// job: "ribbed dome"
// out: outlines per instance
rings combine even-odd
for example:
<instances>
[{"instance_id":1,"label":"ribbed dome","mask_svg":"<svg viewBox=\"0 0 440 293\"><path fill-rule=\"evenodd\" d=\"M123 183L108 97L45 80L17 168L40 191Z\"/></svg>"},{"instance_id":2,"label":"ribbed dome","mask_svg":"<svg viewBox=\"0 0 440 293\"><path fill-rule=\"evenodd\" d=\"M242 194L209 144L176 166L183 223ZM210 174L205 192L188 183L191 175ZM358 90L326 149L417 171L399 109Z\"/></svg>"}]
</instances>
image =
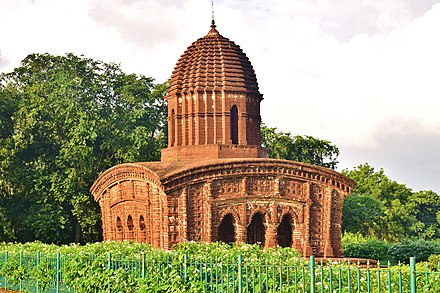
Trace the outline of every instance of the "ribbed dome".
<instances>
[{"instance_id":1,"label":"ribbed dome","mask_svg":"<svg viewBox=\"0 0 440 293\"><path fill-rule=\"evenodd\" d=\"M242 91L258 93L258 85L255 73L249 60L238 45L218 33L214 21L212 21L211 29L206 36L199 39L190 45L179 59L171 78L169 92L184 92L198 90L225 90Z\"/></svg>"}]
</instances>

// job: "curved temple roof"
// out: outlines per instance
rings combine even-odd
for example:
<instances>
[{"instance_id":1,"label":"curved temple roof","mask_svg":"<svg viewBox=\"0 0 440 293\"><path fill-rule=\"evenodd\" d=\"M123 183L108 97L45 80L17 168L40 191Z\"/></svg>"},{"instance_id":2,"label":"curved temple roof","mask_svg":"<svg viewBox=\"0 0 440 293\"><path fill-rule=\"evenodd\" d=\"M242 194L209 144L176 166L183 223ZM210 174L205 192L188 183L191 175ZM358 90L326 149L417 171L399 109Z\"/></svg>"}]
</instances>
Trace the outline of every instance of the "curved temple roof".
<instances>
[{"instance_id":1,"label":"curved temple roof","mask_svg":"<svg viewBox=\"0 0 440 293\"><path fill-rule=\"evenodd\" d=\"M253 68L249 60L240 47L233 42L222 36L217 30L213 19L209 33L191 44L185 51L179 59L176 65L171 78L169 92L181 91L185 92L200 89L206 90L210 89L219 90L237 90L258 93L258 85L256 76Z\"/></svg>"}]
</instances>

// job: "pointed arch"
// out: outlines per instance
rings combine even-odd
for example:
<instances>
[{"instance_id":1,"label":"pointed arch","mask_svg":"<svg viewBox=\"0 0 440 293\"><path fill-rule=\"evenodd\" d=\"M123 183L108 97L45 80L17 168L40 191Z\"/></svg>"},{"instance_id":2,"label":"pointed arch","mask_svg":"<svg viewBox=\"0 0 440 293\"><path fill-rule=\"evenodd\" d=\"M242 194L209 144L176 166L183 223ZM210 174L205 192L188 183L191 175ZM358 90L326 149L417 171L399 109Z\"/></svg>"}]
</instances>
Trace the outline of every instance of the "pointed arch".
<instances>
[{"instance_id":1,"label":"pointed arch","mask_svg":"<svg viewBox=\"0 0 440 293\"><path fill-rule=\"evenodd\" d=\"M225 243L232 243L236 241L236 235L234 224L235 224L235 220L232 214L228 212L223 218L218 228L218 240Z\"/></svg>"},{"instance_id":2,"label":"pointed arch","mask_svg":"<svg viewBox=\"0 0 440 293\"><path fill-rule=\"evenodd\" d=\"M277 241L279 246L284 247L290 247L292 246L293 232L292 216L288 213L286 213L282 218L281 222L278 227L277 230Z\"/></svg>"},{"instance_id":3,"label":"pointed arch","mask_svg":"<svg viewBox=\"0 0 440 293\"><path fill-rule=\"evenodd\" d=\"M122 222L119 216L118 216L116 220L116 225L118 232L122 232L123 231L123 227Z\"/></svg>"},{"instance_id":4,"label":"pointed arch","mask_svg":"<svg viewBox=\"0 0 440 293\"><path fill-rule=\"evenodd\" d=\"M264 214L263 214L259 212L253 214L251 222L249 225L247 229L247 243L251 244L260 243L263 247L265 243L265 234L266 230L264 224Z\"/></svg>"},{"instance_id":5,"label":"pointed arch","mask_svg":"<svg viewBox=\"0 0 440 293\"><path fill-rule=\"evenodd\" d=\"M131 215L128 215L127 220L127 227L129 231L133 231L134 227L134 225L133 220Z\"/></svg>"},{"instance_id":6,"label":"pointed arch","mask_svg":"<svg viewBox=\"0 0 440 293\"><path fill-rule=\"evenodd\" d=\"M139 227L141 231L145 231L146 227L145 220L143 216L144 215L140 215L139 222Z\"/></svg>"}]
</instances>

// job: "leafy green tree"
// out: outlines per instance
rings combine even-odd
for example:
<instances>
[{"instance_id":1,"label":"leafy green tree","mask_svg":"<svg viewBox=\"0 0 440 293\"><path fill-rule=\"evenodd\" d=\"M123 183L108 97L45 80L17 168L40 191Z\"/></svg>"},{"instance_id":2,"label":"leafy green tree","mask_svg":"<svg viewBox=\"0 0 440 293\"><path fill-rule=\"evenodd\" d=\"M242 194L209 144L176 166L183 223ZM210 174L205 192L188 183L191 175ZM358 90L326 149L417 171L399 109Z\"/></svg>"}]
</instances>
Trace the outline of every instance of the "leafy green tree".
<instances>
[{"instance_id":1,"label":"leafy green tree","mask_svg":"<svg viewBox=\"0 0 440 293\"><path fill-rule=\"evenodd\" d=\"M364 237L378 237L377 232L380 228L379 223L384 214L384 213L381 201L368 195L359 195L356 194L349 196L344 199L343 214L342 230L346 232L355 233L360 233Z\"/></svg>"},{"instance_id":2,"label":"leafy green tree","mask_svg":"<svg viewBox=\"0 0 440 293\"><path fill-rule=\"evenodd\" d=\"M419 238L426 239L436 239L440 238L440 196L436 193L431 190L426 191L419 191L412 194L408 199L409 205L414 212L416 218L418 222L416 226L415 224L414 231L415 235Z\"/></svg>"},{"instance_id":3,"label":"leafy green tree","mask_svg":"<svg viewBox=\"0 0 440 293\"><path fill-rule=\"evenodd\" d=\"M433 239L438 237L438 229L439 225L438 214L440 204L438 195L431 191L422 191L414 193L411 189L388 178L384 173L383 169L376 171L371 166L366 163L358 166L351 170L345 170L342 172L356 182L356 186L352 193L352 198L349 197L345 199L343 211L343 231L352 232L361 232L363 236L374 236L386 241L393 242L401 241L408 238L413 237L428 239Z\"/></svg>"},{"instance_id":4,"label":"leafy green tree","mask_svg":"<svg viewBox=\"0 0 440 293\"><path fill-rule=\"evenodd\" d=\"M337 158L339 154L339 149L334 145L328 141L315 138L311 136L294 136L289 132L283 132L279 131L275 128L268 127L262 124L261 129L261 141L263 146L269 148L269 156L272 158L282 159L298 161L325 167L335 169L337 165Z\"/></svg>"},{"instance_id":5,"label":"leafy green tree","mask_svg":"<svg viewBox=\"0 0 440 293\"><path fill-rule=\"evenodd\" d=\"M155 85L151 78L123 73L119 66L69 54L58 56L46 54L33 54L26 57L15 71L0 76L0 92L1 98L0 113L2 120L0 127L2 141L0 147L0 188L3 211L0 215L12 220L3 229L7 229L9 237L13 233L13 240L22 241L39 240L47 242L64 243L74 241L95 241L101 239L99 208L89 193L89 189L98 174L118 163L137 161L152 161L160 159L160 150L165 144L166 104L163 98L165 85Z\"/></svg>"}]
</instances>

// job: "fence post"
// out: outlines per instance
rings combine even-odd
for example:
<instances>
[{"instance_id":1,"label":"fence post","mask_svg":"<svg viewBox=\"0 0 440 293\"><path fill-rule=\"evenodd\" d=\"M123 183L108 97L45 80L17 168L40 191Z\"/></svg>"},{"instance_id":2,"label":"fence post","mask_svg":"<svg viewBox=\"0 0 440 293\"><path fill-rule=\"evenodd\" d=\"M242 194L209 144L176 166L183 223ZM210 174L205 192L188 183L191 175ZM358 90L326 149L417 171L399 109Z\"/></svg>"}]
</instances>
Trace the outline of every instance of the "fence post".
<instances>
[{"instance_id":1,"label":"fence post","mask_svg":"<svg viewBox=\"0 0 440 293\"><path fill-rule=\"evenodd\" d=\"M145 277L145 260L146 262L145 252L142 252L142 269L141 267L142 273L142 279L146 278Z\"/></svg>"},{"instance_id":2,"label":"fence post","mask_svg":"<svg viewBox=\"0 0 440 293\"><path fill-rule=\"evenodd\" d=\"M5 265L8 261L8 251L6 251L5 254ZM7 277L5 277L4 289L7 289Z\"/></svg>"},{"instance_id":3,"label":"fence post","mask_svg":"<svg viewBox=\"0 0 440 293\"><path fill-rule=\"evenodd\" d=\"M416 281L415 270L415 266L416 262L415 257L410 257L410 292L412 293L416 293Z\"/></svg>"},{"instance_id":4,"label":"fence post","mask_svg":"<svg viewBox=\"0 0 440 293\"><path fill-rule=\"evenodd\" d=\"M109 270L109 272L112 268L111 261L112 263L112 255L109 251L107 254L108 258L107 256L107 270ZM109 292L111 292L111 288L110 277L108 279L108 285L107 283L108 291Z\"/></svg>"},{"instance_id":5,"label":"fence post","mask_svg":"<svg viewBox=\"0 0 440 293\"><path fill-rule=\"evenodd\" d=\"M186 284L187 281L187 267L188 255L186 254L184 254L184 280Z\"/></svg>"},{"instance_id":6,"label":"fence post","mask_svg":"<svg viewBox=\"0 0 440 293\"><path fill-rule=\"evenodd\" d=\"M242 257L241 253L238 257L238 292L241 293L242 291Z\"/></svg>"},{"instance_id":7,"label":"fence post","mask_svg":"<svg viewBox=\"0 0 440 293\"><path fill-rule=\"evenodd\" d=\"M60 285L59 287L60 279L60 252L57 252L56 263L56 293L59 293L59 289Z\"/></svg>"},{"instance_id":8,"label":"fence post","mask_svg":"<svg viewBox=\"0 0 440 293\"><path fill-rule=\"evenodd\" d=\"M311 257L310 255L310 293L315 293L315 271L314 273L315 260L313 254Z\"/></svg>"},{"instance_id":9,"label":"fence post","mask_svg":"<svg viewBox=\"0 0 440 293\"><path fill-rule=\"evenodd\" d=\"M19 265L21 269L23 266L23 253L21 250L19 253ZM19 288L20 286L20 292L24 291L23 290L23 280L24 279L20 278L20 283ZM24 269L23 270L24 272Z\"/></svg>"},{"instance_id":10,"label":"fence post","mask_svg":"<svg viewBox=\"0 0 440 293\"><path fill-rule=\"evenodd\" d=\"M40 251L37 251L36 258L36 267L38 268L40 265ZM37 279L36 286L36 292L39 293L39 283Z\"/></svg>"}]
</instances>

